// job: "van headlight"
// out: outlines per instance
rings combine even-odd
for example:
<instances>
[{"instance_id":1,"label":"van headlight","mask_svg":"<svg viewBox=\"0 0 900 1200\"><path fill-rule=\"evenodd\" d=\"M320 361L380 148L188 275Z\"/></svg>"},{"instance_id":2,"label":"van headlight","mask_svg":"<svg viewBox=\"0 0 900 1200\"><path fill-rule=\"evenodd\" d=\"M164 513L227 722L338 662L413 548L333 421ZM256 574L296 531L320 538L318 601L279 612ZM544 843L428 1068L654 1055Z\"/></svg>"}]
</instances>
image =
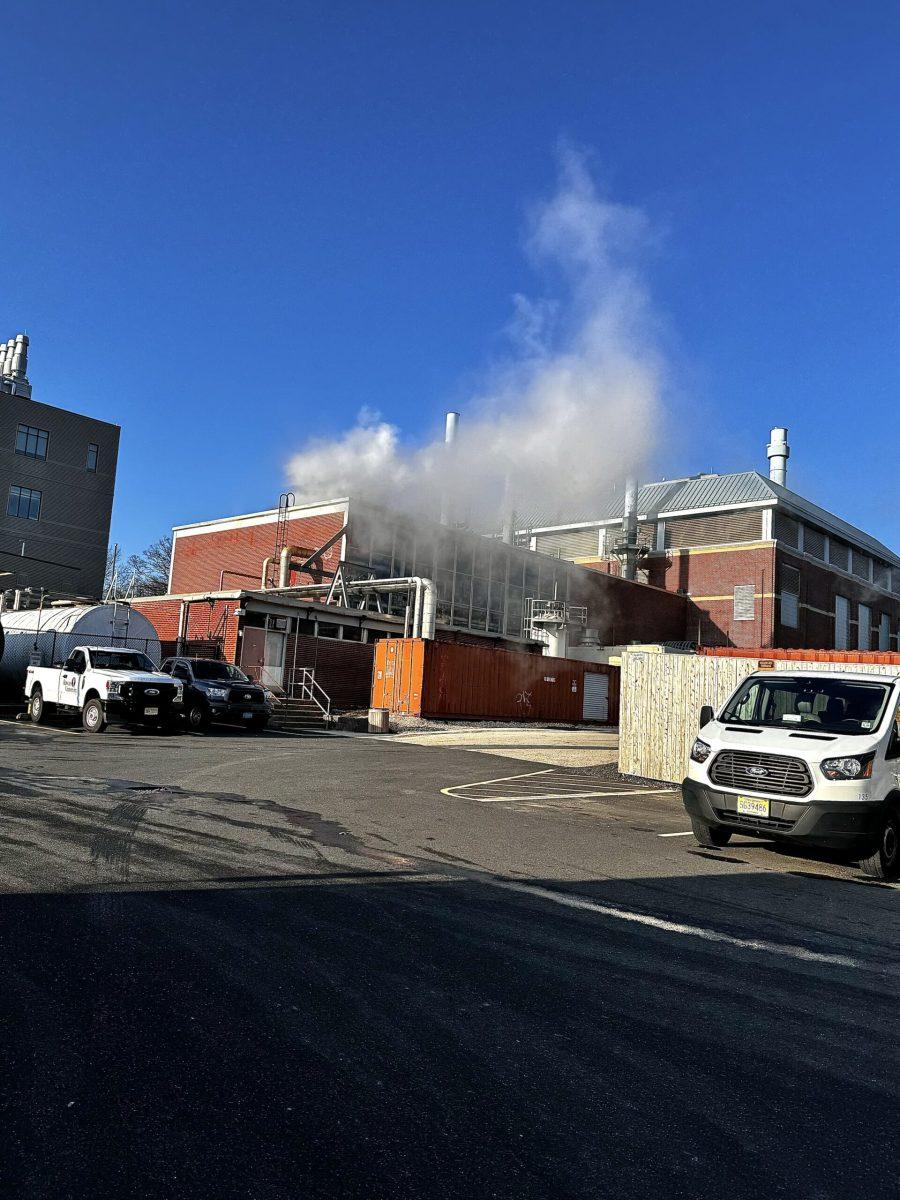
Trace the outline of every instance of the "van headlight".
<instances>
[{"instance_id":1,"label":"van headlight","mask_svg":"<svg viewBox=\"0 0 900 1200\"><path fill-rule=\"evenodd\" d=\"M864 779L871 778L872 774L875 755L874 751L867 754L827 759L820 764L823 775L828 779L834 781Z\"/></svg>"},{"instance_id":2,"label":"van headlight","mask_svg":"<svg viewBox=\"0 0 900 1200\"><path fill-rule=\"evenodd\" d=\"M691 748L690 755L691 760L698 763L704 763L709 757L711 753L711 746L701 739L696 738Z\"/></svg>"}]
</instances>

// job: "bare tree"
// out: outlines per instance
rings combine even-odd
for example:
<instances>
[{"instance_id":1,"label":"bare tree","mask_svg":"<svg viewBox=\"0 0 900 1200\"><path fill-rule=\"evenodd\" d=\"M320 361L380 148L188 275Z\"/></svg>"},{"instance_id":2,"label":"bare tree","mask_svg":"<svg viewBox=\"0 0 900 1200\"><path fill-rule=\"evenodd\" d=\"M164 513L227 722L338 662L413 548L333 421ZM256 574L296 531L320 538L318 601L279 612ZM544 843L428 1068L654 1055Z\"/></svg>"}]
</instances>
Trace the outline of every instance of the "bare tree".
<instances>
[{"instance_id":1,"label":"bare tree","mask_svg":"<svg viewBox=\"0 0 900 1200\"><path fill-rule=\"evenodd\" d=\"M154 542L140 553L131 555L125 560L120 554L116 568L118 584L116 592L120 595L148 596L165 594L168 587L169 568L172 549L172 535L165 535ZM105 593L112 582L113 560L113 549L108 554L105 587Z\"/></svg>"}]
</instances>

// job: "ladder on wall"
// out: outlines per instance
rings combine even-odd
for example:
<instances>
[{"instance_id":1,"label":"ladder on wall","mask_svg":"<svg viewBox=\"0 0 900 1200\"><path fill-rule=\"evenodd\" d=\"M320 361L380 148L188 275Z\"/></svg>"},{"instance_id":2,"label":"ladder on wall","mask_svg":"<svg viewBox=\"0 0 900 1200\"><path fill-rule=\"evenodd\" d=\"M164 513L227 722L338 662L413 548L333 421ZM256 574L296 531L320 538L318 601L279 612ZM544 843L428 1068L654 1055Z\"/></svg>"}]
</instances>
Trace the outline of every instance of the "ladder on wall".
<instances>
[{"instance_id":1,"label":"ladder on wall","mask_svg":"<svg viewBox=\"0 0 900 1200\"><path fill-rule=\"evenodd\" d=\"M287 544L287 538L289 515L290 509L295 505L295 494L290 492L285 492L280 495L278 509L273 557L274 566L277 572L281 553Z\"/></svg>"}]
</instances>

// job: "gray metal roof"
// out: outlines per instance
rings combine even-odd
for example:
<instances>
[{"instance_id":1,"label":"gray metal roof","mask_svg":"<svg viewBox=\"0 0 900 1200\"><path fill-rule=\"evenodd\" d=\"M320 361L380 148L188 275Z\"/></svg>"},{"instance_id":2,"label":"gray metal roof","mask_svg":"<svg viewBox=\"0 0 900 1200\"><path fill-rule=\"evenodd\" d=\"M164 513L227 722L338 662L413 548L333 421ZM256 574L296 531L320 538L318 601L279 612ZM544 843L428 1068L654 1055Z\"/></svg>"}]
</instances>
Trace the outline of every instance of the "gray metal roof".
<instances>
[{"instance_id":1,"label":"gray metal roof","mask_svg":"<svg viewBox=\"0 0 900 1200\"><path fill-rule=\"evenodd\" d=\"M676 513L721 509L756 503L777 505L793 515L804 519L895 566L900 566L900 557L875 538L787 488L775 483L755 470L726 475L709 474L647 484L639 487L638 514L641 519L670 516ZM517 527L520 532L563 529L613 521L624 517L624 493L621 489L596 503L591 509L523 512L517 513Z\"/></svg>"}]
</instances>

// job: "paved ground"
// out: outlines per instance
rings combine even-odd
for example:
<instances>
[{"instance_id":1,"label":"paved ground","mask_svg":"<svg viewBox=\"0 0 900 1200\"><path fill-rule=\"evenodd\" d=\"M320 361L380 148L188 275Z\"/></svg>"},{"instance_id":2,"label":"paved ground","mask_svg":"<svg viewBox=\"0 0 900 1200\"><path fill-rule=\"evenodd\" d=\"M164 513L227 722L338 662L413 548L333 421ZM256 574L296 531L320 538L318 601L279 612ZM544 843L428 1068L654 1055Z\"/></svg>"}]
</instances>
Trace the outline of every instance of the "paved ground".
<instances>
[{"instance_id":1,"label":"paved ground","mask_svg":"<svg viewBox=\"0 0 900 1200\"><path fill-rule=\"evenodd\" d=\"M215 736L169 738L114 732L99 737L0 724L0 1063L3 1083L0 1194L32 1198L559 1197L897 1197L899 889L864 883L855 867L736 839L724 852L702 851L683 835L686 822L673 793L625 792L586 774L443 747L364 739Z\"/></svg>"},{"instance_id":2,"label":"paved ground","mask_svg":"<svg viewBox=\"0 0 900 1200\"><path fill-rule=\"evenodd\" d=\"M440 746L457 748L504 757L565 767L585 767L612 764L618 761L618 730L586 729L573 730L546 728L524 728L520 725L507 728L465 729L394 734L394 740L407 745Z\"/></svg>"}]
</instances>

